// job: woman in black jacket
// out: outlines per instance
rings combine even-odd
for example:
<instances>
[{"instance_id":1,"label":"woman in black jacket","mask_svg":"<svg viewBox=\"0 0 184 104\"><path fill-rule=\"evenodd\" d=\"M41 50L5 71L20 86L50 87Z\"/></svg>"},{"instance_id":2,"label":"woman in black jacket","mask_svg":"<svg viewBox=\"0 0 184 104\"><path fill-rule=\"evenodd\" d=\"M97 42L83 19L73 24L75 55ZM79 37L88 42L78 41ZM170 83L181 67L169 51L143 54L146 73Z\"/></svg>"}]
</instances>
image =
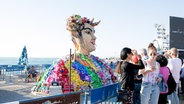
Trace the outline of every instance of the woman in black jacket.
<instances>
[{"instance_id":1,"label":"woman in black jacket","mask_svg":"<svg viewBox=\"0 0 184 104\"><path fill-rule=\"evenodd\" d=\"M142 61L140 56L138 56L138 64L136 65L132 63L131 62L133 54L133 52L130 48L126 47L122 49L120 55L121 59L123 60L120 68L120 72L122 79L121 83L121 87L122 89L127 91L128 95L128 99L125 101L123 101L123 104L131 104L133 103L132 96L133 98L134 82L134 70L144 69L144 65ZM148 71L144 73L145 75Z\"/></svg>"}]
</instances>

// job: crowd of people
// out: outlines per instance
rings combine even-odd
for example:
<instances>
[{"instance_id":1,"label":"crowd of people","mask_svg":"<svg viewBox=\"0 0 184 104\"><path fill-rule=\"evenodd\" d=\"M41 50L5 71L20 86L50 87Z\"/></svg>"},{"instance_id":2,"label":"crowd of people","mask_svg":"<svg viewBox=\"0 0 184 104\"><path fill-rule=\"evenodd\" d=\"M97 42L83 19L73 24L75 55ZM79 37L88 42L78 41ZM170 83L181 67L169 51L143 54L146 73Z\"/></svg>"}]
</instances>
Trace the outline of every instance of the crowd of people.
<instances>
[{"instance_id":1,"label":"crowd of people","mask_svg":"<svg viewBox=\"0 0 184 104\"><path fill-rule=\"evenodd\" d=\"M138 50L132 49L128 47L123 48L121 52L120 53L120 58L113 57L109 58L105 58L104 60L115 72L116 80L124 84L120 85L122 89L128 89L129 91L129 98L131 98L126 101L123 101L123 103L127 104L131 103L136 104L180 104L178 95L180 94L184 95L184 70L183 59L179 58L179 53L177 49L178 48L171 48L171 49L161 53L158 52L156 47L151 43L150 42L147 49L145 48ZM175 91L170 94L167 87L164 91L161 85L164 82L168 87L167 83L170 73L171 72L174 79L176 83L176 87ZM118 63L120 63L120 61L124 62L121 66L121 71L117 72ZM145 68L140 68L141 63L143 63L144 67ZM179 88L179 83L181 87L181 89L179 89ZM135 83L133 84L129 84L133 82ZM131 88L133 85L133 89ZM140 62L138 61L141 60ZM122 77L124 78L119 78ZM135 81L130 81L133 80ZM125 86L128 85L130 86Z\"/></svg>"},{"instance_id":2,"label":"crowd of people","mask_svg":"<svg viewBox=\"0 0 184 104\"><path fill-rule=\"evenodd\" d=\"M116 71L121 76L117 76L120 83L121 89L127 91L128 97L127 99L122 100L123 104L180 104L178 95L179 93L177 92L182 92L179 94L184 94L184 70L183 61L181 58L177 58L179 54L177 49L176 48L172 48L164 53L162 54L158 53L157 48L151 43L150 42L147 49L142 49L138 54L137 50L129 48L130 47L124 47L120 53L120 57L121 61L117 64ZM176 84L176 86L173 92L169 92L168 83L169 77L171 73ZM181 80L181 91L179 91L178 87L180 83Z\"/></svg>"}]
</instances>

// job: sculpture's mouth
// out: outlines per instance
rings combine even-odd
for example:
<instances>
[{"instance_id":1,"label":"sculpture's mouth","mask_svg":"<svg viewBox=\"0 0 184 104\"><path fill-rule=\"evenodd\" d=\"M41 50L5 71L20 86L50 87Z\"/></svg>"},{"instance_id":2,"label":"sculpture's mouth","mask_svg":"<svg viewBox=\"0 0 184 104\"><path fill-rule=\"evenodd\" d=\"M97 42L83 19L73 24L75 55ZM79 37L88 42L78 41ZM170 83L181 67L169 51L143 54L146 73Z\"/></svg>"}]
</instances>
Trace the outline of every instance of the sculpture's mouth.
<instances>
[{"instance_id":1,"label":"sculpture's mouth","mask_svg":"<svg viewBox=\"0 0 184 104\"><path fill-rule=\"evenodd\" d=\"M93 40L95 39L91 40L91 44L95 45L95 40Z\"/></svg>"}]
</instances>

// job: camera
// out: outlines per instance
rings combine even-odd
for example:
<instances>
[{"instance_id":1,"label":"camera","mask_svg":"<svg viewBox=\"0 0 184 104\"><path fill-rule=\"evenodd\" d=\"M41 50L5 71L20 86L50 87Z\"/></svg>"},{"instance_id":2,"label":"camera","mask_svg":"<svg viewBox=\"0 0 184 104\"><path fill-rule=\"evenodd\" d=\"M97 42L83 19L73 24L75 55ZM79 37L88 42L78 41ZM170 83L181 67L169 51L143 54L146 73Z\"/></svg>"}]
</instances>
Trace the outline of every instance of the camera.
<instances>
[{"instance_id":1,"label":"camera","mask_svg":"<svg viewBox=\"0 0 184 104\"><path fill-rule=\"evenodd\" d=\"M141 74L139 75L135 76L139 79L143 77L143 75Z\"/></svg>"}]
</instances>

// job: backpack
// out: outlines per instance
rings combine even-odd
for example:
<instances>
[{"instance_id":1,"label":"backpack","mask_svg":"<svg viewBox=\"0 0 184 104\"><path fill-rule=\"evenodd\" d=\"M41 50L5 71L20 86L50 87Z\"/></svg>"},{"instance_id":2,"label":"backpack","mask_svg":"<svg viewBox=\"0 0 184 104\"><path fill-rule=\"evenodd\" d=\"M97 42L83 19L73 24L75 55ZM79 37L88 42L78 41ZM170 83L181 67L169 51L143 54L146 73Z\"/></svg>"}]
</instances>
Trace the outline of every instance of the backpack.
<instances>
[{"instance_id":1,"label":"backpack","mask_svg":"<svg viewBox=\"0 0 184 104\"><path fill-rule=\"evenodd\" d=\"M169 69L169 73L170 73L167 81L168 87L168 95L169 95L175 91L176 91L176 83L169 68L167 69Z\"/></svg>"}]
</instances>

